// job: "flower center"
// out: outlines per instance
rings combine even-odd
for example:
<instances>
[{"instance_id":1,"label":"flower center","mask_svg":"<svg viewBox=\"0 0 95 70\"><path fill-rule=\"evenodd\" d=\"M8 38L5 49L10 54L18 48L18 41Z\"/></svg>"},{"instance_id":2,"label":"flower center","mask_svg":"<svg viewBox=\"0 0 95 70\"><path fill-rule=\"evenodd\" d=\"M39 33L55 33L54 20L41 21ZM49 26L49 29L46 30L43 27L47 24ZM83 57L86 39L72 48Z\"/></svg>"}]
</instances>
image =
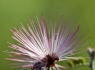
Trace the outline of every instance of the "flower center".
<instances>
[{"instance_id":1,"label":"flower center","mask_svg":"<svg viewBox=\"0 0 95 70\"><path fill-rule=\"evenodd\" d=\"M47 63L46 67L55 66L55 61L56 61L60 60L56 57L56 58L49 55L45 56L47 57Z\"/></svg>"},{"instance_id":2,"label":"flower center","mask_svg":"<svg viewBox=\"0 0 95 70\"><path fill-rule=\"evenodd\" d=\"M54 54L50 55L49 54L45 56L42 60L43 63L46 63L46 66L47 70L52 66L55 66L55 62L59 60L59 58L55 55L57 54L52 53Z\"/></svg>"},{"instance_id":3,"label":"flower center","mask_svg":"<svg viewBox=\"0 0 95 70\"><path fill-rule=\"evenodd\" d=\"M49 70L51 66L55 66L55 62L59 60L60 59L56 56L54 55L56 54L48 55L50 54L47 55L40 61L34 64L32 68L30 69L32 70L32 69L36 70L34 69L39 70L43 69L41 68L45 66L47 69L48 70Z\"/></svg>"}]
</instances>

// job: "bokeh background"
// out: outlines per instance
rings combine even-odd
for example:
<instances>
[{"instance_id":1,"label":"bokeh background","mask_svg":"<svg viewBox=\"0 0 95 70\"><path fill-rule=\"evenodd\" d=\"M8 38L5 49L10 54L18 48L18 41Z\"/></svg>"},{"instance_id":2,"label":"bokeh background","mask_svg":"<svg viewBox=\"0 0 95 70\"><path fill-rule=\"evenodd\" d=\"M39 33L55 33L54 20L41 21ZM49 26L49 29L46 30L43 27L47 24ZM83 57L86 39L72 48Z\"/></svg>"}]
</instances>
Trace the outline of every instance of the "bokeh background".
<instances>
[{"instance_id":1,"label":"bokeh background","mask_svg":"<svg viewBox=\"0 0 95 70\"><path fill-rule=\"evenodd\" d=\"M10 49L6 46L10 45L6 43L8 42L17 43L11 38L12 34L10 30L11 29L14 27L17 27L17 29L20 25L19 21L20 22L22 22L26 27L26 23L29 22L28 16L29 17L30 17L34 19L35 19L35 15L37 14L39 18L41 17L41 13L46 17L52 16L50 17L56 18L56 13L57 11L59 16L57 17L59 21L60 16L64 15L64 18L67 18L76 22L81 25L81 31L87 32L85 31L89 30L90 31L85 34L85 37L90 37L90 38L84 45L92 44L91 45L91 47L95 47L95 0L0 0L0 70L16 70L18 69L13 69L8 66L8 65L10 62L5 60L5 59L7 56L7 54L2 51ZM89 67L84 66L82 67L78 67L71 69L70 68L67 70L80 70L80 69L82 70L87 69L85 70L90 70ZM86 56L86 55L85 53L79 54L82 55ZM63 64L64 64L64 62L60 63ZM85 47L85 50L87 47L89 46ZM75 20L74 18L75 16ZM21 70L20 68L19 70Z\"/></svg>"}]
</instances>

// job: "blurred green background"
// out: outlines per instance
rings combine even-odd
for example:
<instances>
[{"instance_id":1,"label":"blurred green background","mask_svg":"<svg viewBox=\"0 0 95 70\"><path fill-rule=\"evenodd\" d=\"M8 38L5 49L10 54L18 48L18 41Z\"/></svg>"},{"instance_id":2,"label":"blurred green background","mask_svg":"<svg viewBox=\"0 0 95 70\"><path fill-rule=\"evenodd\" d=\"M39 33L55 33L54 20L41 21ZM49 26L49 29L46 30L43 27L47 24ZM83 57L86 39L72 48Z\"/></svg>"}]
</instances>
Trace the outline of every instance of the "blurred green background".
<instances>
[{"instance_id":1,"label":"blurred green background","mask_svg":"<svg viewBox=\"0 0 95 70\"><path fill-rule=\"evenodd\" d=\"M91 47L95 47L95 0L0 0L0 70L16 70L18 69L13 69L8 66L7 64L11 63L10 62L5 60L4 58L8 57L7 56L7 54L2 51L10 49L6 46L10 45L6 43L9 42L15 43L15 41L11 38L12 34L10 30L11 29L14 27L17 27L17 29L20 25L20 20L25 26L27 22L29 22L28 16L34 19L35 19L35 15L37 14L40 19L41 16L41 12L45 17L49 17L50 16L56 18L56 12L58 12L59 17L62 15L64 15L64 18L70 17L68 18L76 22L82 26L82 29L81 30L85 32L88 30L91 30L84 36L86 37L90 37L90 38L85 44L85 45L92 44ZM69 67L69 70L81 70L79 69L84 70L82 69L90 70L89 67L77 67L79 68L71 69ZM74 18L75 16L75 20Z\"/></svg>"}]
</instances>

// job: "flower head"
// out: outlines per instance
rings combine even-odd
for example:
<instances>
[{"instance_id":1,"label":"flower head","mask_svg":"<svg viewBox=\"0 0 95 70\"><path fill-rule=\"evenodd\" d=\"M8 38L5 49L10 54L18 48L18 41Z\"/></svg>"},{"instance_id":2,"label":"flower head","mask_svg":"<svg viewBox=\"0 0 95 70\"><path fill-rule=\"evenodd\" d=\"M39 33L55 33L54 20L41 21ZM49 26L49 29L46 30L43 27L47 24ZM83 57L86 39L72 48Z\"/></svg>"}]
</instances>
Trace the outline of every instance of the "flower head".
<instances>
[{"instance_id":1,"label":"flower head","mask_svg":"<svg viewBox=\"0 0 95 70\"><path fill-rule=\"evenodd\" d=\"M12 54L11 58L6 58L9 60L17 62L15 63L15 67L28 68L30 68L36 70L41 70L48 69L46 70L52 69L56 69L60 70L60 68L66 68L66 67L56 64L57 61L61 61L66 60L74 58L67 55L72 55L71 53L75 52L77 48L83 44L84 42L85 41L81 42L80 41L83 36L84 35L81 35L76 37L77 33L79 29L79 25L77 25L74 23L66 22L68 23L66 23L61 20L57 29L54 23L52 23L49 29L48 27L47 29L45 20L43 17L41 23L39 21L37 17L37 25L32 21L34 20L30 20L31 26L28 24L27 23L28 29L26 29L21 23L21 28L19 29L13 28L15 29L11 30L14 35L14 36L11 37L19 43L17 44L11 44L11 42L9 47L15 50L15 51L8 52L7 50L7 53Z\"/></svg>"}]
</instances>

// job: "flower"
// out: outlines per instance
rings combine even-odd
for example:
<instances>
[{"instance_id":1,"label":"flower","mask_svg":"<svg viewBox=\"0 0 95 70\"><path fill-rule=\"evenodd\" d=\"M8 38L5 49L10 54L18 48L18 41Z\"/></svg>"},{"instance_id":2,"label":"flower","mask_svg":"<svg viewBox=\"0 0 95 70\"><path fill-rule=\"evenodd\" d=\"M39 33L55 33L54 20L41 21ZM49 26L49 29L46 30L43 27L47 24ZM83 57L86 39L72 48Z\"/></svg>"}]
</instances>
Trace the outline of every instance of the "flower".
<instances>
[{"instance_id":1,"label":"flower","mask_svg":"<svg viewBox=\"0 0 95 70\"><path fill-rule=\"evenodd\" d=\"M90 66L91 70L94 70L95 68L95 60L94 62L95 56L95 49L94 49L90 47L87 49L87 51L90 57L89 68Z\"/></svg>"},{"instance_id":2,"label":"flower","mask_svg":"<svg viewBox=\"0 0 95 70\"><path fill-rule=\"evenodd\" d=\"M28 68L35 70L45 70L43 69L50 70L52 69L57 70L55 69L60 70L60 68L65 68L67 67L57 64L56 63L56 62L61 61L62 61L74 58L75 57L71 57L72 53L74 53L77 49L78 47L82 45L85 41L80 41L83 36L84 35L77 36L78 31L79 29L79 25L75 24L77 23L65 22L63 24L62 18L59 25L57 29L55 23L49 23L52 25L48 28L46 27L46 23L44 18L43 17L40 25L40 20L39 22L38 17L36 17L37 19L37 24L34 23L32 19L30 20L31 26L28 24L27 23L28 29L26 29L21 23L21 28L17 29L15 28L12 30L11 30L14 35L14 36L11 37L19 43L17 44L8 43L11 45L9 47L15 50L16 51L5 51L10 54L11 54L11 57L9 58L5 58L12 61L15 61L15 67Z\"/></svg>"}]
</instances>

